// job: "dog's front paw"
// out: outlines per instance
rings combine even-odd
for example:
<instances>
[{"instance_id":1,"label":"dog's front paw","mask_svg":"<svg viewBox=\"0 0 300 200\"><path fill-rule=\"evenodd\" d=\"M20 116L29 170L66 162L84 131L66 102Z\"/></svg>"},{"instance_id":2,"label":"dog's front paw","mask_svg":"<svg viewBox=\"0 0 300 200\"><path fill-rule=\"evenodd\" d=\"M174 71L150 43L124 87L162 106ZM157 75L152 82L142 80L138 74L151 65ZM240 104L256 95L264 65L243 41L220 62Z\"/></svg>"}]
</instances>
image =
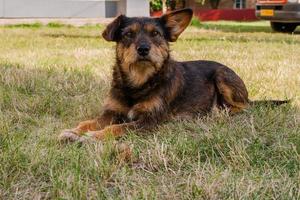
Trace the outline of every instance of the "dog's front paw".
<instances>
[{"instance_id":1,"label":"dog's front paw","mask_svg":"<svg viewBox=\"0 0 300 200\"><path fill-rule=\"evenodd\" d=\"M80 139L80 135L79 137L74 130L70 129L67 129L63 131L62 132L58 137L58 140L62 142L74 142L79 140Z\"/></svg>"},{"instance_id":2,"label":"dog's front paw","mask_svg":"<svg viewBox=\"0 0 300 200\"><path fill-rule=\"evenodd\" d=\"M134 108L130 110L127 115L127 118L132 121L135 121L139 118L140 114L140 112L136 109Z\"/></svg>"},{"instance_id":3,"label":"dog's front paw","mask_svg":"<svg viewBox=\"0 0 300 200\"><path fill-rule=\"evenodd\" d=\"M95 133L92 131L88 132L87 132L82 136L80 137L79 142L82 143L88 143L97 141L95 139Z\"/></svg>"}]
</instances>

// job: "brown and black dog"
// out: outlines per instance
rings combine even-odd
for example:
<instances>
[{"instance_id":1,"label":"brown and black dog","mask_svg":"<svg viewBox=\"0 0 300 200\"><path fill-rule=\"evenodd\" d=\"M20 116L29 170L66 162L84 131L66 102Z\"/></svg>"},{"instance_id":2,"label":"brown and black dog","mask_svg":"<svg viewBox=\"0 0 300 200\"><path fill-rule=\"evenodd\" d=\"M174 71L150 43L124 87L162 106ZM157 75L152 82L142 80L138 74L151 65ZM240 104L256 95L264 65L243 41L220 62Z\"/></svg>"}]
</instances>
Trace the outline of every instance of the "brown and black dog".
<instances>
[{"instance_id":1,"label":"brown and black dog","mask_svg":"<svg viewBox=\"0 0 300 200\"><path fill-rule=\"evenodd\" d=\"M227 108L232 113L240 112L249 106L248 93L244 83L236 73L227 67L217 62L201 60L197 61L179 62L175 61L170 57L169 42L174 42L190 23L193 13L191 9L183 9L164 15L159 18L136 17L132 18L121 15L108 25L103 33L103 38L108 41L116 42L116 62L113 69L113 78L110 91L105 103L103 112L99 118L92 120L81 122L76 128L63 131L60 136L61 139L80 140L80 136L85 135L101 140L111 135L117 137L121 136L125 133L127 129L150 129L162 122L175 117L187 117L201 115L209 112L214 108Z\"/></svg>"}]
</instances>

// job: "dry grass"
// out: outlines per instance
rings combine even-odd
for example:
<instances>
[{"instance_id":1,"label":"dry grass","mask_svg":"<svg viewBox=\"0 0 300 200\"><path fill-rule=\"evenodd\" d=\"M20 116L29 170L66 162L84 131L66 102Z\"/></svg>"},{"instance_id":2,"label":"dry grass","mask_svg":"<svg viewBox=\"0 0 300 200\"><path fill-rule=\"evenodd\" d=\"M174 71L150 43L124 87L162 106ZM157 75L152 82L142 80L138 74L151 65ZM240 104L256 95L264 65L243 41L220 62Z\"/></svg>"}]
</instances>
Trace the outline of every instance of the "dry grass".
<instances>
[{"instance_id":1,"label":"dry grass","mask_svg":"<svg viewBox=\"0 0 300 200\"><path fill-rule=\"evenodd\" d=\"M199 27L190 27L176 44L172 45L173 57L180 60L204 59L217 61L230 66L244 79L249 91L251 99L294 99L291 104L275 108L269 107L254 107L239 115L229 117L226 112L218 113L190 121L175 121L164 124L148 135L132 132L120 140L133 146L134 158L130 163L119 162L111 140L105 144L95 143L81 146L78 144L64 145L58 143L56 138L61 129L73 126L79 121L96 116L99 112L110 83L110 73L114 57L113 45L100 38L101 26L67 27L53 24L49 26L31 25L0 27L0 199L300 199L300 193L300 136L300 86L300 61L299 57L300 37L299 32L293 35L271 33L266 22L252 23L205 23Z\"/></svg>"}]
</instances>

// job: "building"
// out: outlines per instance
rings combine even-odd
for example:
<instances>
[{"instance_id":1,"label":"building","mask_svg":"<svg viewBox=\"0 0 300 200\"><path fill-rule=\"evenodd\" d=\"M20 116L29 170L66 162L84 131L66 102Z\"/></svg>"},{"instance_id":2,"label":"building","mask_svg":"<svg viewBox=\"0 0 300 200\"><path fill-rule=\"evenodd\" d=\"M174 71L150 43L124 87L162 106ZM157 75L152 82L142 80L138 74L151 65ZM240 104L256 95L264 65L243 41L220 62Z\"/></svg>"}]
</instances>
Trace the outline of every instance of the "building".
<instances>
[{"instance_id":1,"label":"building","mask_svg":"<svg viewBox=\"0 0 300 200\"><path fill-rule=\"evenodd\" d=\"M254 9L256 1L254 0L220 0L219 4L218 9ZM185 5L194 9L211 9L211 6L209 1L191 0L185 0Z\"/></svg>"},{"instance_id":2,"label":"building","mask_svg":"<svg viewBox=\"0 0 300 200\"><path fill-rule=\"evenodd\" d=\"M119 14L125 14L129 16L149 16L149 0L0 0L0 18L86 18L109 17L114 17Z\"/></svg>"},{"instance_id":3,"label":"building","mask_svg":"<svg viewBox=\"0 0 300 200\"><path fill-rule=\"evenodd\" d=\"M128 16L149 16L150 12L150 7L149 0L0 0L0 18L93 18L114 17L120 14L125 14ZM220 0L219 3L218 10L212 10L210 2L215 2L218 0L170 0L175 8L189 7L193 8L195 15L199 17L199 19L204 21L209 20L256 20L254 9L255 5L255 0Z\"/></svg>"},{"instance_id":4,"label":"building","mask_svg":"<svg viewBox=\"0 0 300 200\"><path fill-rule=\"evenodd\" d=\"M172 2L172 6L169 7L169 9L179 9L184 7L188 7L194 9L194 15L198 17L202 21L213 21L222 20L245 21L252 21L257 20L255 13L255 0L198 0L170 0L170 6ZM163 13L153 12L152 15L155 16L159 16ZM217 1L218 6L215 5ZM212 9L215 7L218 9Z\"/></svg>"}]
</instances>

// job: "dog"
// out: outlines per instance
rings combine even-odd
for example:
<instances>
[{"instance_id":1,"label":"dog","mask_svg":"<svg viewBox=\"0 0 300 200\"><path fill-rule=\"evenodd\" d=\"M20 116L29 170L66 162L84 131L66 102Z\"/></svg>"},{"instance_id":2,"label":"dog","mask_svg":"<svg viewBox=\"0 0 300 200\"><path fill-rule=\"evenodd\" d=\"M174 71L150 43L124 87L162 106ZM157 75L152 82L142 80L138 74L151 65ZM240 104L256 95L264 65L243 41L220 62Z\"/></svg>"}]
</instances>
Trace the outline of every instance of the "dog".
<instances>
[{"instance_id":1,"label":"dog","mask_svg":"<svg viewBox=\"0 0 300 200\"><path fill-rule=\"evenodd\" d=\"M104 39L110 42L116 42L116 62L113 68L113 76L110 91L104 105L102 114L96 119L82 122L75 128L66 130L61 133L60 139L76 140L80 140L83 135L91 137L102 141L108 137L119 137L125 134L128 129L139 129L150 130L162 122L178 117L182 118L193 117L206 114L216 108L222 109L227 108L230 113L237 113L242 111L250 106L251 102L248 98L248 93L245 85L241 78L231 69L217 62L200 60L196 61L178 62L171 58L170 53L169 42L175 42L190 23L194 12L190 9L182 9L164 15L158 18L140 17L134 17L130 18L123 15L119 16L107 26L102 35ZM274 101L273 103L277 104L286 103L286 101Z\"/></svg>"}]
</instances>

